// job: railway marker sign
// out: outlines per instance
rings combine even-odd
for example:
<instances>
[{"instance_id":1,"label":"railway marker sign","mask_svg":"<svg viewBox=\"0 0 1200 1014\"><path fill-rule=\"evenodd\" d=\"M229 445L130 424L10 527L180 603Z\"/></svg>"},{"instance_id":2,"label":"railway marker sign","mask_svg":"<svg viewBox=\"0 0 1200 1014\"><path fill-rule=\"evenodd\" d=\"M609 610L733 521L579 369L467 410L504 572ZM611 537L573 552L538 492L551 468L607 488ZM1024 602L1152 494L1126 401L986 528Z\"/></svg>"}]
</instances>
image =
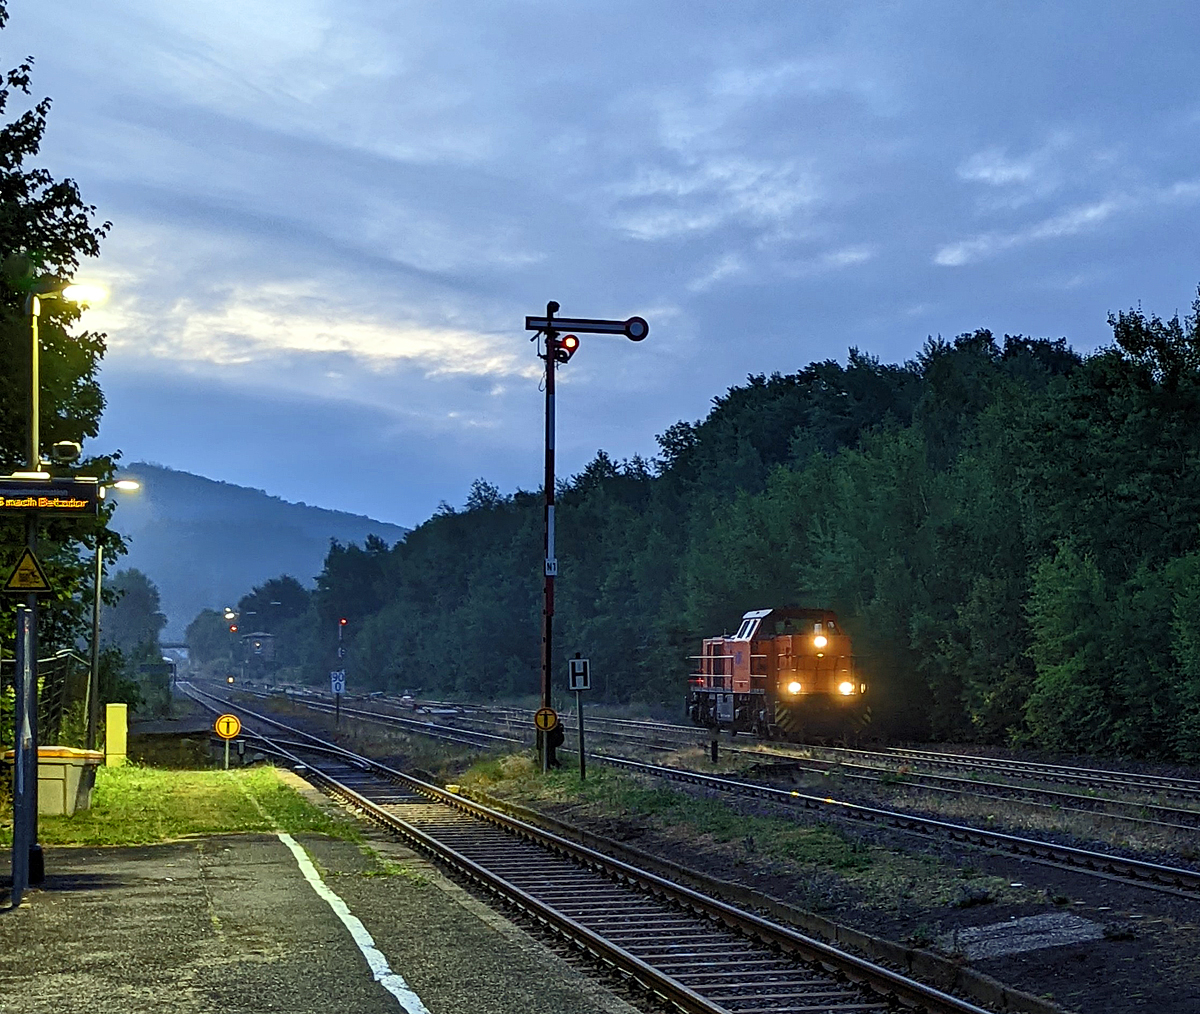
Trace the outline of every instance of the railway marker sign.
<instances>
[{"instance_id":1,"label":"railway marker sign","mask_svg":"<svg viewBox=\"0 0 1200 1014\"><path fill-rule=\"evenodd\" d=\"M537 729L543 732L549 732L557 726L558 722L558 717L556 712L552 708L544 707L535 712L534 723Z\"/></svg>"},{"instance_id":2,"label":"railway marker sign","mask_svg":"<svg viewBox=\"0 0 1200 1014\"><path fill-rule=\"evenodd\" d=\"M217 735L228 741L238 736L241 730L241 723L237 716L229 713L220 716L215 720L214 727Z\"/></svg>"},{"instance_id":3,"label":"railway marker sign","mask_svg":"<svg viewBox=\"0 0 1200 1014\"><path fill-rule=\"evenodd\" d=\"M577 692L586 690L590 690L590 672L588 659L576 657L568 661L569 690Z\"/></svg>"},{"instance_id":4,"label":"railway marker sign","mask_svg":"<svg viewBox=\"0 0 1200 1014\"><path fill-rule=\"evenodd\" d=\"M526 316L525 330L546 330L552 327L557 331L576 331L586 333L623 335L633 341L642 341L648 335L649 325L643 317L636 316L623 320Z\"/></svg>"},{"instance_id":5,"label":"railway marker sign","mask_svg":"<svg viewBox=\"0 0 1200 1014\"><path fill-rule=\"evenodd\" d=\"M3 586L4 592L45 594L51 591L44 569L32 551L27 547Z\"/></svg>"},{"instance_id":6,"label":"railway marker sign","mask_svg":"<svg viewBox=\"0 0 1200 1014\"><path fill-rule=\"evenodd\" d=\"M238 736L241 730L241 723L236 715L227 713L218 717L214 724L215 731L224 741L224 767L227 771L229 767L229 748L230 740Z\"/></svg>"},{"instance_id":7,"label":"railway marker sign","mask_svg":"<svg viewBox=\"0 0 1200 1014\"><path fill-rule=\"evenodd\" d=\"M335 695L340 695L345 693L345 688L346 674L345 670L330 671L331 687L331 693Z\"/></svg>"}]
</instances>

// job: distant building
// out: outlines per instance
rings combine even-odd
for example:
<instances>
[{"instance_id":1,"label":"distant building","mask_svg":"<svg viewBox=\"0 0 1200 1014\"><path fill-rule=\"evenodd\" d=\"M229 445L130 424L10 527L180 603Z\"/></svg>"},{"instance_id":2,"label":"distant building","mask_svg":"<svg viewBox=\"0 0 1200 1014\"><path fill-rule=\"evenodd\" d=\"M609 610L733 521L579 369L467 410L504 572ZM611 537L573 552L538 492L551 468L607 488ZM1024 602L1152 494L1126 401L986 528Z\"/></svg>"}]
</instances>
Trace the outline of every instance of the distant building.
<instances>
[{"instance_id":1,"label":"distant building","mask_svg":"<svg viewBox=\"0 0 1200 1014\"><path fill-rule=\"evenodd\" d=\"M255 632L241 635L243 661L249 664L256 664L267 666L273 664L275 649L275 638L273 634L266 632Z\"/></svg>"}]
</instances>

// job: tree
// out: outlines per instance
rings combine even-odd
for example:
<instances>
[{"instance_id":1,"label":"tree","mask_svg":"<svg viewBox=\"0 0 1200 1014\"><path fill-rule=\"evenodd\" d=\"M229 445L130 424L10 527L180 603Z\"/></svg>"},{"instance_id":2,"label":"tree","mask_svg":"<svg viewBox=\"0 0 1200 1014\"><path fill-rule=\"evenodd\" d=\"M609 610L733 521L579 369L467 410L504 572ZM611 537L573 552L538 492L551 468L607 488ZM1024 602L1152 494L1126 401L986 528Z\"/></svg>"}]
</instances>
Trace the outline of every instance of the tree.
<instances>
[{"instance_id":1,"label":"tree","mask_svg":"<svg viewBox=\"0 0 1200 1014\"><path fill-rule=\"evenodd\" d=\"M109 582L109 587L117 597L114 603L103 607L101 613L101 643L116 647L129 657L148 646L159 656L158 637L167 621L160 609L160 600L157 588L149 578L139 570L131 568L117 572Z\"/></svg>"},{"instance_id":2,"label":"tree","mask_svg":"<svg viewBox=\"0 0 1200 1014\"><path fill-rule=\"evenodd\" d=\"M38 154L46 129L51 100L44 98L0 126L0 465L12 470L26 464L30 321L26 306L29 294L57 289L74 274L82 258L98 256L100 242L111 223L96 224L96 208L85 203L72 179L56 180L46 169L26 164ZM97 434L104 401L98 382L98 367L105 350L105 335L93 332L68 333L81 316L79 307L61 300L46 300L41 317L41 437L45 445L64 439L80 442ZM43 603L39 635L43 649L71 646L86 629L89 603L80 593L89 583L93 550L99 538L110 563L125 549L120 536L105 527L112 508L108 508L97 523L74 519L42 521L39 533L39 554L50 575L55 594ZM32 57L0 77L0 117L8 114L10 105L31 93ZM0 517L0 568L11 567L23 541L23 521ZM100 456L81 462L78 471L107 481L113 475L114 459ZM0 636L12 636L11 611L0 614ZM8 20L6 2L0 0L0 29Z\"/></svg>"},{"instance_id":3,"label":"tree","mask_svg":"<svg viewBox=\"0 0 1200 1014\"><path fill-rule=\"evenodd\" d=\"M189 658L202 665L208 664L220 659L227 661L231 659L233 636L229 630L230 621L225 619L223 613L209 609L204 609L189 623L185 633L185 640L188 646Z\"/></svg>"}]
</instances>

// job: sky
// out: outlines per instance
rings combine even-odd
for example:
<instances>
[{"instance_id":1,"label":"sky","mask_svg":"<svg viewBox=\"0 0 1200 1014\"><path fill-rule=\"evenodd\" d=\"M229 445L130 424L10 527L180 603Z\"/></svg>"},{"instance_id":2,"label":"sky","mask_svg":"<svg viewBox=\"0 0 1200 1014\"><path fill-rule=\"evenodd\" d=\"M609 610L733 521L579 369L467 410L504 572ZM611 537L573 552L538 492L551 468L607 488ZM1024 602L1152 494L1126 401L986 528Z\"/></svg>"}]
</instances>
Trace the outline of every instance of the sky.
<instances>
[{"instance_id":1,"label":"sky","mask_svg":"<svg viewBox=\"0 0 1200 1014\"><path fill-rule=\"evenodd\" d=\"M1189 312L1200 276L1200 73L1200 8L1189 2L722 2L294 0L104 0L13 0L0 46L9 65L34 55L34 94L54 99L39 164L74 180L112 231L78 278L106 282L113 298L83 320L110 337L101 381L109 401L100 436L90 447L412 527L446 502L459 507L480 476L508 492L542 483L542 369L523 323L555 299L565 316L648 319L647 341L589 335L559 377L559 474L579 472L601 447L616 459L656 453L655 435L678 420L703 418L715 397L751 374L794 371L857 347L889 363L914 358L928 337L976 330L1059 338L1086 352L1108 342L1107 313L1137 305L1164 316Z\"/></svg>"}]
</instances>

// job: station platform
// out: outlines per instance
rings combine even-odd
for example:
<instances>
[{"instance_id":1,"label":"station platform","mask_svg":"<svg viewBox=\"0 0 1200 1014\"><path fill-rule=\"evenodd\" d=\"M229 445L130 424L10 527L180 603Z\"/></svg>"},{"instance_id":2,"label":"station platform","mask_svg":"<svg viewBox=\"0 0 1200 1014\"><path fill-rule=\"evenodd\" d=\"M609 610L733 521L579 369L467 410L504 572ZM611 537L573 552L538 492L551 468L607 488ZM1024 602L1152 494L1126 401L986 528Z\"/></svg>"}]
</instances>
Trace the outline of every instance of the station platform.
<instances>
[{"instance_id":1,"label":"station platform","mask_svg":"<svg viewBox=\"0 0 1200 1014\"><path fill-rule=\"evenodd\" d=\"M0 1011L8 1014L93 1014L98 1010L138 1014L216 1014L355 1012L359 1014L469 1014L527 1014L532 1010L572 1014L633 1014L634 1009L439 873L420 856L377 832L369 848L320 835L242 834L195 838L145 847L47 849L45 885L26 894L20 908L0 907ZM313 879L333 895L320 893Z\"/></svg>"}]
</instances>

